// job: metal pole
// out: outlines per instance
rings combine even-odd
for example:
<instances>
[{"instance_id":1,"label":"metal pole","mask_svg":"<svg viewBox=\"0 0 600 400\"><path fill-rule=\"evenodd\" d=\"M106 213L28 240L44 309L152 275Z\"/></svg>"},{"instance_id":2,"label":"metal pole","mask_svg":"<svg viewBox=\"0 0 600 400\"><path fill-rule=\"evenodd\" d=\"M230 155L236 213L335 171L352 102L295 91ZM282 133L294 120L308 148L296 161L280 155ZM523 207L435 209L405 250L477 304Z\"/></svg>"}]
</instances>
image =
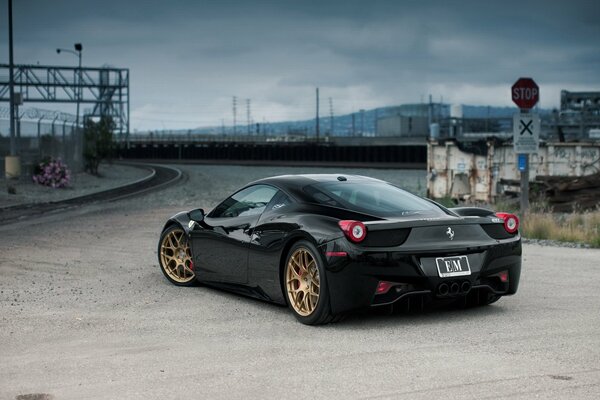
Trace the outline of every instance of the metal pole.
<instances>
[{"instance_id":1,"label":"metal pole","mask_svg":"<svg viewBox=\"0 0 600 400\"><path fill-rule=\"evenodd\" d=\"M76 116L76 126L74 142L75 147L74 152L74 162L78 164L80 161L79 153L81 152L81 143L79 131L79 125L80 117L79 119L80 109L80 103L82 95L81 79L82 57L82 53L81 49L78 53L78 62L77 85L77 93ZM76 166L79 168L79 165Z\"/></svg>"},{"instance_id":2,"label":"metal pole","mask_svg":"<svg viewBox=\"0 0 600 400\"><path fill-rule=\"evenodd\" d=\"M529 209L529 154L523 154L525 162L524 171L521 171L520 184L521 188L520 209L523 218L525 216ZM528 109L521 109L521 113L527 113L531 111ZM519 155L516 156L519 157Z\"/></svg>"},{"instance_id":3,"label":"metal pole","mask_svg":"<svg viewBox=\"0 0 600 400\"><path fill-rule=\"evenodd\" d=\"M66 118L63 122L62 133L62 143L61 147L62 159L65 163L67 158L66 139L66 122L67 124Z\"/></svg>"},{"instance_id":4,"label":"metal pole","mask_svg":"<svg viewBox=\"0 0 600 400\"><path fill-rule=\"evenodd\" d=\"M16 119L15 123L16 127L16 150L17 154L20 154L21 140L21 115L19 115L19 106L17 103L15 106L15 111Z\"/></svg>"},{"instance_id":5,"label":"metal pole","mask_svg":"<svg viewBox=\"0 0 600 400\"><path fill-rule=\"evenodd\" d=\"M523 216L528 212L529 208L529 154L524 154L525 162L525 169L521 173L521 183L520 181L521 188L520 209Z\"/></svg>"},{"instance_id":6,"label":"metal pole","mask_svg":"<svg viewBox=\"0 0 600 400\"><path fill-rule=\"evenodd\" d=\"M37 128L37 139L38 153L38 157L41 158L42 156L42 152L41 133L41 124L42 118L40 118L38 119Z\"/></svg>"},{"instance_id":7,"label":"metal pole","mask_svg":"<svg viewBox=\"0 0 600 400\"><path fill-rule=\"evenodd\" d=\"M316 88L316 140L318 143L320 134L319 117L319 88Z\"/></svg>"},{"instance_id":8,"label":"metal pole","mask_svg":"<svg viewBox=\"0 0 600 400\"><path fill-rule=\"evenodd\" d=\"M55 157L56 155L56 140L55 123L58 117L56 115L52 122L51 135L52 133L51 148L51 157Z\"/></svg>"},{"instance_id":9,"label":"metal pole","mask_svg":"<svg viewBox=\"0 0 600 400\"><path fill-rule=\"evenodd\" d=\"M15 110L14 87L14 70L13 47L13 29L12 6L12 0L8 0L9 38L9 81L10 103L10 156L17 156L15 128Z\"/></svg>"}]
</instances>

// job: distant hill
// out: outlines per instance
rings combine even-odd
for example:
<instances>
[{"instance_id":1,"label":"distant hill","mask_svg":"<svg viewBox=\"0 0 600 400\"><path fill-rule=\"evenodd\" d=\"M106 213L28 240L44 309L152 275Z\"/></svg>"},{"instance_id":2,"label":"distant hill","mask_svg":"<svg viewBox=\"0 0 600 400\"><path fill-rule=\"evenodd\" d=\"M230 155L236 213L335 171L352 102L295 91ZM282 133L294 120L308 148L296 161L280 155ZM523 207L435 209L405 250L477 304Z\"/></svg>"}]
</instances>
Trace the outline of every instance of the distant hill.
<instances>
[{"instance_id":1,"label":"distant hill","mask_svg":"<svg viewBox=\"0 0 600 400\"><path fill-rule=\"evenodd\" d=\"M377 119L394 115L417 116L427 116L427 104L406 104L398 106L392 106L360 111L350 114L334 116L333 121L333 136L352 136L353 132L357 135L373 135L375 131L375 123ZM252 134L275 136L291 134L314 136L316 131L315 118L306 120L273 122L272 123L253 125L251 129ZM462 105L463 118L510 118L517 111L517 107L499 107ZM196 134L233 135L233 127L229 126L224 127L218 126L211 127L200 127L192 129L168 131L174 134ZM450 105L435 103L432 108L434 120L446 118L450 116ZM320 116L320 135L325 136L331 133L332 123L330 116ZM246 134L248 125L237 125L236 134ZM538 111L542 116L551 114L551 110L539 109ZM161 133L168 133L163 131L155 131Z\"/></svg>"},{"instance_id":2,"label":"distant hill","mask_svg":"<svg viewBox=\"0 0 600 400\"><path fill-rule=\"evenodd\" d=\"M463 113L465 118L512 118L513 114L517 111L517 107L499 107L477 106L463 105ZM547 115L551 114L552 110L544 109L539 109L535 111L543 115Z\"/></svg>"}]
</instances>

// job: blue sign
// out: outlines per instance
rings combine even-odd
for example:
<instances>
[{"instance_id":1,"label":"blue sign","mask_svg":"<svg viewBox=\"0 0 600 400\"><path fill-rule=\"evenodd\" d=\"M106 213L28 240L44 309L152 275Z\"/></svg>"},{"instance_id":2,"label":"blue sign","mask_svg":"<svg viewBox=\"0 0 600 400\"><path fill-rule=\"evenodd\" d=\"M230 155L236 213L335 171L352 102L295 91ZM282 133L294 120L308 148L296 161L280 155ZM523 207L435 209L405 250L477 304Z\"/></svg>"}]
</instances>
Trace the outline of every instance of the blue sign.
<instances>
[{"instance_id":1,"label":"blue sign","mask_svg":"<svg viewBox=\"0 0 600 400\"><path fill-rule=\"evenodd\" d=\"M525 171L527 166L527 155L525 154L518 154L518 167L519 171Z\"/></svg>"}]
</instances>

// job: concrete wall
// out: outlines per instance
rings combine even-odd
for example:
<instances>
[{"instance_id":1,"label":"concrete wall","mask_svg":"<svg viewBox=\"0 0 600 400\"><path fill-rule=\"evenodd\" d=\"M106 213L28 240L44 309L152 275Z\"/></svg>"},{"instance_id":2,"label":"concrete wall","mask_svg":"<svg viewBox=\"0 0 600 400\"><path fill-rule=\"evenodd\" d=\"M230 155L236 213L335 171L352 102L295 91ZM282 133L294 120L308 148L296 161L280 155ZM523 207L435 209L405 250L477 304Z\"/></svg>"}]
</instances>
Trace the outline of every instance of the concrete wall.
<instances>
[{"instance_id":1,"label":"concrete wall","mask_svg":"<svg viewBox=\"0 0 600 400\"><path fill-rule=\"evenodd\" d=\"M440 198L448 196L457 199L466 199L490 202L500 193L499 179L520 179L516 155L511 145L494 146L492 142L487 142L487 154L479 155L463 152L457 147L455 142L449 141L442 143L431 141L428 145L428 195L433 198ZM589 175L600 171L600 143L549 143L542 146L537 154L530 156L530 180L534 181L537 175L552 176L576 176Z\"/></svg>"}]
</instances>

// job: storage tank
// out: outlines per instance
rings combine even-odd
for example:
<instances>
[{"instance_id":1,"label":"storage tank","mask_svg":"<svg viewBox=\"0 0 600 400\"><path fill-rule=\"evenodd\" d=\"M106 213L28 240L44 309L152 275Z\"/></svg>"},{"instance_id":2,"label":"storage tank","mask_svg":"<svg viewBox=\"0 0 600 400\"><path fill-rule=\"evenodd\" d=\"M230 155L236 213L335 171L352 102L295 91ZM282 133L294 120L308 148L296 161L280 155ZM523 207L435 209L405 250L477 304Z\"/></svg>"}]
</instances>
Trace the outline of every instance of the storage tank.
<instances>
[{"instance_id":1,"label":"storage tank","mask_svg":"<svg viewBox=\"0 0 600 400\"><path fill-rule=\"evenodd\" d=\"M452 104L450 110L450 117L453 118L457 118L462 119L463 117L463 109L462 104Z\"/></svg>"}]
</instances>

